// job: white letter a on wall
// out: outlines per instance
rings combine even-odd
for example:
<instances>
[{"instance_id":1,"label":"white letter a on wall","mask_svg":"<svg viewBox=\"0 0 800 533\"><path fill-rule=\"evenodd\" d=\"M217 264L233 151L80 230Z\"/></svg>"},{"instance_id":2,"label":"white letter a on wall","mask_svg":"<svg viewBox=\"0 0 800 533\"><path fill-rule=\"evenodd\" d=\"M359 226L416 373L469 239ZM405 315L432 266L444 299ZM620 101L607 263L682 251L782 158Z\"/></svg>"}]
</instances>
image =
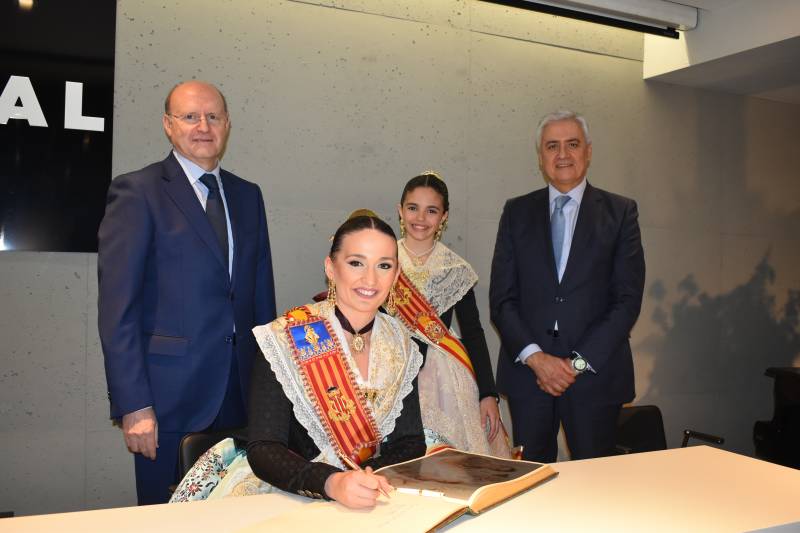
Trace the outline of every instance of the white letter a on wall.
<instances>
[{"instance_id":1,"label":"white letter a on wall","mask_svg":"<svg viewBox=\"0 0 800 533\"><path fill-rule=\"evenodd\" d=\"M10 77L0 97L0 124L6 125L9 119L27 120L30 126L47 127L47 123L29 78L20 76L10 76ZM21 106L15 105L19 99Z\"/></svg>"},{"instance_id":2,"label":"white letter a on wall","mask_svg":"<svg viewBox=\"0 0 800 533\"><path fill-rule=\"evenodd\" d=\"M67 81L65 87L65 112L64 125L65 129L70 129L96 131L104 131L104 118L100 117L83 116L82 112L83 90L83 83Z\"/></svg>"}]
</instances>

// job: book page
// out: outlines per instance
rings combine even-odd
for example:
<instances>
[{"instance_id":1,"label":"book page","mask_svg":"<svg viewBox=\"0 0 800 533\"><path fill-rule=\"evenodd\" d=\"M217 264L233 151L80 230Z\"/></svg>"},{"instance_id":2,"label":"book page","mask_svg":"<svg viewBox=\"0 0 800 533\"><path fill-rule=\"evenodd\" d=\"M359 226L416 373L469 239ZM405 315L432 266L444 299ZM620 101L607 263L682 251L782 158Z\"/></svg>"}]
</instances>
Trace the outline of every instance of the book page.
<instances>
[{"instance_id":1,"label":"book page","mask_svg":"<svg viewBox=\"0 0 800 533\"><path fill-rule=\"evenodd\" d=\"M466 504L474 492L484 486L511 481L522 477L543 467L544 465L532 462L498 458L448 449L422 458L382 468L376 472L386 477L395 488L406 487L442 493L446 497L458 500Z\"/></svg>"},{"instance_id":2,"label":"book page","mask_svg":"<svg viewBox=\"0 0 800 533\"><path fill-rule=\"evenodd\" d=\"M376 507L370 510L351 510L336 502L321 502L309 503L301 508L263 521L238 531L237 533L272 533L276 531L292 531L302 527L302 531L323 531L327 533L339 532L378 531L382 533L406 533L410 531L429 531L452 515L464 510L464 506L459 503L446 500L442 498L406 494L394 491L389 499L381 496Z\"/></svg>"}]
</instances>

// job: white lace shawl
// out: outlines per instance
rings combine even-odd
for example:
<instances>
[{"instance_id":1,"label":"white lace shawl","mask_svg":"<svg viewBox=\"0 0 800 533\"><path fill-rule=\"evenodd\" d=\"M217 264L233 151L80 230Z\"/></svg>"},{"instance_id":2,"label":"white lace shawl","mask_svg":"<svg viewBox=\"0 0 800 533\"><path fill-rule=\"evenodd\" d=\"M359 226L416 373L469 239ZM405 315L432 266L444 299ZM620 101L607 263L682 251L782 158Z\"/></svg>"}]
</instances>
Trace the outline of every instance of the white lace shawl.
<instances>
[{"instance_id":1,"label":"white lace shawl","mask_svg":"<svg viewBox=\"0 0 800 533\"><path fill-rule=\"evenodd\" d=\"M416 286L429 301L440 316L459 301L478 282L478 276L470 264L439 241L436 245L423 266L415 266L403 244L405 240L401 239L399 249L400 264L403 270L410 279L422 277L427 279L423 286Z\"/></svg>"},{"instance_id":2,"label":"white lace shawl","mask_svg":"<svg viewBox=\"0 0 800 533\"><path fill-rule=\"evenodd\" d=\"M333 311L333 307L326 302L307 305L311 312L328 320L344 352L344 361L352 370L358 385L362 390L371 389L377 393L367 401L379 432L379 438L384 439L394 431L396 419L401 413L403 399L413 390L413 381L422 365L422 356L417 346L411 339L406 328L393 317L381 313L377 314L371 335L368 380L362 378L352 357L341 326ZM255 327L253 332L260 347L292 405L294 416L305 429L322 453L314 460L344 468L317 415L313 403L306 395L302 378L291 354L290 345L285 333L286 319L282 316L269 324Z\"/></svg>"}]
</instances>

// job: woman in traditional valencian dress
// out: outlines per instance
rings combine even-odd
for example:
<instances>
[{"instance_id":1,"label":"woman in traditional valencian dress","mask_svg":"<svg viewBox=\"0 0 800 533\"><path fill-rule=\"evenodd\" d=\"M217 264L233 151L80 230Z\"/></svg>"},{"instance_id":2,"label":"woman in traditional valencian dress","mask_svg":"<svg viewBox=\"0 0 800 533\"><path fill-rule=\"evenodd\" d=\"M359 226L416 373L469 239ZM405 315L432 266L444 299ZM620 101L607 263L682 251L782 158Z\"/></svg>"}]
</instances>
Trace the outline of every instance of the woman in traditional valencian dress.
<instances>
[{"instance_id":1,"label":"woman in traditional valencian dress","mask_svg":"<svg viewBox=\"0 0 800 533\"><path fill-rule=\"evenodd\" d=\"M290 310L273 322L253 330L264 357L257 357L253 369L247 454L239 456L220 477L209 497L269 492L275 487L292 493L335 500L351 508L373 507L380 491L392 490L385 478L373 473L372 469L422 456L426 450L418 397L414 382L423 358L404 325L378 309L385 304L399 272L396 241L393 231L382 219L355 213L336 232L324 267L330 286L327 300ZM186 477L177 492L190 492Z\"/></svg>"},{"instance_id":2,"label":"woman in traditional valencian dress","mask_svg":"<svg viewBox=\"0 0 800 533\"><path fill-rule=\"evenodd\" d=\"M507 437L501 424L491 363L473 289L479 277L466 261L439 241L448 220L449 200L447 186L436 173L429 172L411 179L404 188L398 207L402 239L398 241L400 264L402 272L395 289L395 303L398 310L397 316L407 325L420 345L425 361L418 378L423 422L429 449L444 444L468 451L507 457L510 453ZM450 328L454 313L458 319L461 335L460 340Z\"/></svg>"}]
</instances>

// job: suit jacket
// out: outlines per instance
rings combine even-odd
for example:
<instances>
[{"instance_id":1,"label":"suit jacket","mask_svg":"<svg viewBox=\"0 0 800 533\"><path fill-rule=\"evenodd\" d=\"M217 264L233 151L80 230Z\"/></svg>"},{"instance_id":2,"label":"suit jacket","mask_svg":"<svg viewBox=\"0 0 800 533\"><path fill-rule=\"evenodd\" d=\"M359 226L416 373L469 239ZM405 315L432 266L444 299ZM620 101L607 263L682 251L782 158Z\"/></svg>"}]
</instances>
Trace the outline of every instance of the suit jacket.
<instances>
[{"instance_id":1,"label":"suit jacket","mask_svg":"<svg viewBox=\"0 0 800 533\"><path fill-rule=\"evenodd\" d=\"M530 343L537 343L546 353L566 357L574 350L582 354L597 372L580 377L573 386L575 395L586 391L613 402L625 403L635 396L632 357L628 336L640 312L643 293L645 270L636 203L630 199L595 188L588 183L580 207L567 264L559 284L552 246L548 189L544 188L508 201L501 216L492 266L490 290L491 318L500 333L501 352L498 364L497 383L500 391L512 397L537 388L535 375L527 366L514 362L522 349ZM552 332L556 320L560 342L556 345Z\"/></svg>"},{"instance_id":2,"label":"suit jacket","mask_svg":"<svg viewBox=\"0 0 800 533\"><path fill-rule=\"evenodd\" d=\"M113 419L147 406L153 406L162 431L202 431L214 421L225 396L228 379L239 379L246 407L252 360L258 349L251 330L255 325L267 323L275 318L273 277L264 203L259 187L226 171L220 173L228 208L234 246L232 273L229 277L221 247L193 188L172 153L165 160L114 179L110 185L105 216L99 228L98 276L99 280L99 326ZM231 376L231 357L237 357L239 376Z\"/></svg>"}]
</instances>

